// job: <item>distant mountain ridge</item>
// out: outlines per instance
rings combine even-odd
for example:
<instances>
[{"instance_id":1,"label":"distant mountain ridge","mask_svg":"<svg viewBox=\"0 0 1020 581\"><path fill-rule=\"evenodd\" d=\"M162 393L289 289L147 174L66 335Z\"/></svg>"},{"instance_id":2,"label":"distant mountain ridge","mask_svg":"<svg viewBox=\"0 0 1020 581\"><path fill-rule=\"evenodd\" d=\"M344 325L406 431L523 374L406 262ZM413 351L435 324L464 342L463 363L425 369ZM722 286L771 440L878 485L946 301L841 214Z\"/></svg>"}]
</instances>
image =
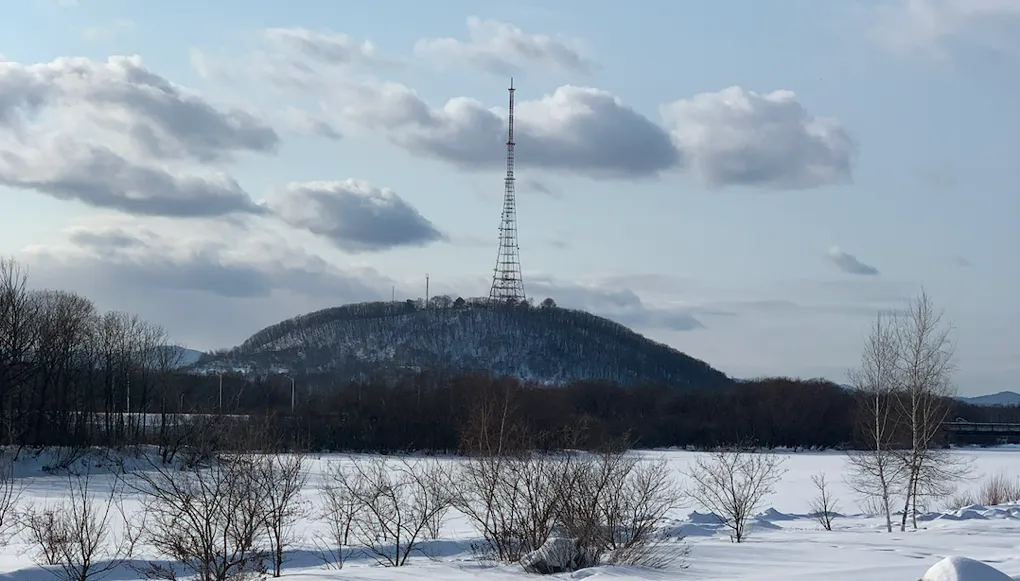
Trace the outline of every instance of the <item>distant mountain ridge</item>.
<instances>
[{"instance_id":1,"label":"distant mountain ridge","mask_svg":"<svg viewBox=\"0 0 1020 581\"><path fill-rule=\"evenodd\" d=\"M460 300L443 307L425 309L413 302L376 302L345 305L299 316L258 331L236 348L203 356L193 369L199 373L222 369L255 372L286 370L294 372L332 372L356 378L386 370L411 372L427 369L456 371L481 370L554 385L579 380L606 380L623 384L661 383L683 387L712 387L731 384L729 377L704 362L642 336L620 324L586 312L555 307L492 307L477 301Z\"/></svg>"},{"instance_id":2,"label":"distant mountain ridge","mask_svg":"<svg viewBox=\"0 0 1020 581\"><path fill-rule=\"evenodd\" d=\"M1020 393L1009 391L997 392L999 393L970 397L960 397L959 399L964 402L972 405L985 406L1003 406L1020 405Z\"/></svg>"}]
</instances>

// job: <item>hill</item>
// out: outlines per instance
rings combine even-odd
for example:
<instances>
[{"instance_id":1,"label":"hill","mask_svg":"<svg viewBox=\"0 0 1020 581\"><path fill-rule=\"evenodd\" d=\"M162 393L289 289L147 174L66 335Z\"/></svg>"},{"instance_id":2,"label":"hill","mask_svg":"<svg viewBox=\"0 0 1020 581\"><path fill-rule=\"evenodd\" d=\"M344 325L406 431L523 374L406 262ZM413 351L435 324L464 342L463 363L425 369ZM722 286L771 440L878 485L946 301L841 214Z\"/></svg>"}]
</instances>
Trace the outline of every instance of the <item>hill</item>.
<instances>
[{"instance_id":1,"label":"hill","mask_svg":"<svg viewBox=\"0 0 1020 581\"><path fill-rule=\"evenodd\" d=\"M1020 394L1010 391L1004 391L998 393L972 397L964 397L958 398L968 404L982 406L1005 406L1020 405Z\"/></svg>"},{"instance_id":2,"label":"hill","mask_svg":"<svg viewBox=\"0 0 1020 581\"><path fill-rule=\"evenodd\" d=\"M204 354L203 352L191 349L181 346L171 346L174 351L172 356L178 363L178 367L187 367L198 362Z\"/></svg>"},{"instance_id":3,"label":"hill","mask_svg":"<svg viewBox=\"0 0 1020 581\"><path fill-rule=\"evenodd\" d=\"M203 357L194 368L198 373L222 369L256 372L287 370L297 373L334 372L344 376L362 377L383 371L410 372L431 369L454 371L484 370L521 379L556 384L579 380L606 380L626 384L653 382L686 387L711 387L730 383L723 373L668 346L643 337L618 323L581 311L549 307L539 308L526 306L494 308L480 303L458 300L446 307L424 309L414 302L381 302L353 304L322 310L287 320L259 331L238 347Z\"/></svg>"}]
</instances>

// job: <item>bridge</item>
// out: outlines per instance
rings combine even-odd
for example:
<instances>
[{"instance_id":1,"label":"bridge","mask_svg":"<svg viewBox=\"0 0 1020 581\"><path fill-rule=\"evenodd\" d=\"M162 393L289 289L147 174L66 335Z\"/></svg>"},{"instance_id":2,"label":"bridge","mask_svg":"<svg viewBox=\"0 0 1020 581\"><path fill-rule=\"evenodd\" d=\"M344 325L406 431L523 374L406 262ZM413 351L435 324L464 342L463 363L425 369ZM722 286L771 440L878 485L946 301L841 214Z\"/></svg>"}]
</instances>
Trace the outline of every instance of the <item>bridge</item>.
<instances>
[{"instance_id":1,"label":"bridge","mask_svg":"<svg viewBox=\"0 0 1020 581\"><path fill-rule=\"evenodd\" d=\"M945 423L944 427L952 443L982 444L986 445L1005 444L1009 443L1020 444L1020 423L976 422L970 422L960 419Z\"/></svg>"}]
</instances>

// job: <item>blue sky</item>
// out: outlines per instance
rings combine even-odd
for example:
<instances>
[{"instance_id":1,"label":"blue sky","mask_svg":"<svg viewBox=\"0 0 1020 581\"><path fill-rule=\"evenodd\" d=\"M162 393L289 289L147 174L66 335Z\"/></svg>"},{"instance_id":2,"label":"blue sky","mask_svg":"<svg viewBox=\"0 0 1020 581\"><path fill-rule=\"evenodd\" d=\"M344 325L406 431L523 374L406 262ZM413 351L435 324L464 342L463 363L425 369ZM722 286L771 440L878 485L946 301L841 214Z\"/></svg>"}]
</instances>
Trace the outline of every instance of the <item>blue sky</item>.
<instances>
[{"instance_id":1,"label":"blue sky","mask_svg":"<svg viewBox=\"0 0 1020 581\"><path fill-rule=\"evenodd\" d=\"M0 246L30 266L33 284L79 290L103 308L136 311L194 349L230 346L282 318L349 301L423 295L426 272L436 293L486 295L495 253L502 188L502 132L510 74L517 88L519 222L526 292L614 318L737 376L781 374L845 379L877 310L898 307L924 287L955 327L960 391L968 395L1016 388L1020 369L1020 165L1020 2L1000 0L617 2L498 2L178 1L173 6L110 0L43 0L7 7L0 23Z\"/></svg>"}]
</instances>

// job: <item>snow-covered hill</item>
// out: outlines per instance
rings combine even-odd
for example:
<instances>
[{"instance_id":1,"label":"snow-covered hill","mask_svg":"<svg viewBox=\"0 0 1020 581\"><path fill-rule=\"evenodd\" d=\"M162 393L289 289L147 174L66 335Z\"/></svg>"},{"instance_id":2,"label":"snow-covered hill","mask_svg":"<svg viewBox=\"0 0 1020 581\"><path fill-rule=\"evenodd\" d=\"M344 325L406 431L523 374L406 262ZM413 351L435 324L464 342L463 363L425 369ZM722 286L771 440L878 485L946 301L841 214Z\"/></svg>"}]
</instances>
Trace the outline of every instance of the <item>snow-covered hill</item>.
<instances>
[{"instance_id":1,"label":"snow-covered hill","mask_svg":"<svg viewBox=\"0 0 1020 581\"><path fill-rule=\"evenodd\" d=\"M729 383L725 374L668 346L646 338L615 322L581 311L557 308L515 307L494 308L460 300L446 308L423 309L413 303L387 302L351 304L303 315L263 329L236 348L202 358L194 369L199 373L222 369L258 372L286 369L297 373L330 371L355 377L384 371L439 369L454 371L480 370L542 382L559 383L577 380L606 380L627 384L659 382L680 386L711 387Z\"/></svg>"},{"instance_id":2,"label":"snow-covered hill","mask_svg":"<svg viewBox=\"0 0 1020 581\"><path fill-rule=\"evenodd\" d=\"M174 346L175 352L174 356L175 360L179 361L179 367L186 367L195 364L204 354L203 352L179 346Z\"/></svg>"}]
</instances>

